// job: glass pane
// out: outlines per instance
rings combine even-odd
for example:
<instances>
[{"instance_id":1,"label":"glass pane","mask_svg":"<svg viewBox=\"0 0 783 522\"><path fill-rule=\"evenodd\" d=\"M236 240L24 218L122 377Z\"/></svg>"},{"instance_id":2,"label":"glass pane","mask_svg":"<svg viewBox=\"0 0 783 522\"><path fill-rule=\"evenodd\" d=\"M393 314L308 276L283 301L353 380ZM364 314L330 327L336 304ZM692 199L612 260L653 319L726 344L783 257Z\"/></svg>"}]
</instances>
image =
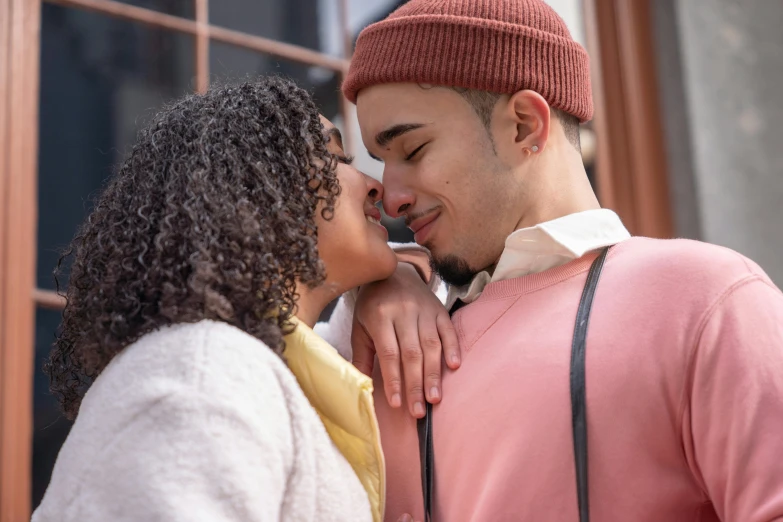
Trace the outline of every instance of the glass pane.
<instances>
[{"instance_id":1,"label":"glass pane","mask_svg":"<svg viewBox=\"0 0 783 522\"><path fill-rule=\"evenodd\" d=\"M210 24L290 43L335 56L344 56L344 40L340 28L340 20L337 0L214 0L209 3L209 18Z\"/></svg>"},{"instance_id":2,"label":"glass pane","mask_svg":"<svg viewBox=\"0 0 783 522\"><path fill-rule=\"evenodd\" d=\"M70 430L71 423L61 415L57 401L49 392L49 380L41 369L50 352L61 317L60 312L38 309L36 313L35 363L33 398L34 402L33 432L32 495L33 508L38 507L50 479L52 470L59 450Z\"/></svg>"},{"instance_id":3,"label":"glass pane","mask_svg":"<svg viewBox=\"0 0 783 522\"><path fill-rule=\"evenodd\" d=\"M138 128L153 111L164 103L191 90L194 84L194 41L192 37L90 12L44 3L42 9L40 108L39 117L39 173L38 286L44 288L53 288L52 270L60 252L70 241L91 207L90 198L98 191L133 141Z\"/></svg>"},{"instance_id":4,"label":"glass pane","mask_svg":"<svg viewBox=\"0 0 783 522\"><path fill-rule=\"evenodd\" d=\"M194 0L118 0L122 3L157 11L167 14L191 19L195 18Z\"/></svg>"},{"instance_id":5,"label":"glass pane","mask_svg":"<svg viewBox=\"0 0 783 522\"><path fill-rule=\"evenodd\" d=\"M213 83L233 82L270 74L279 74L292 79L312 94L322 113L342 130L342 117L340 113L340 104L339 75L333 71L326 69L289 61L219 42L212 42L210 49L210 76Z\"/></svg>"}]
</instances>

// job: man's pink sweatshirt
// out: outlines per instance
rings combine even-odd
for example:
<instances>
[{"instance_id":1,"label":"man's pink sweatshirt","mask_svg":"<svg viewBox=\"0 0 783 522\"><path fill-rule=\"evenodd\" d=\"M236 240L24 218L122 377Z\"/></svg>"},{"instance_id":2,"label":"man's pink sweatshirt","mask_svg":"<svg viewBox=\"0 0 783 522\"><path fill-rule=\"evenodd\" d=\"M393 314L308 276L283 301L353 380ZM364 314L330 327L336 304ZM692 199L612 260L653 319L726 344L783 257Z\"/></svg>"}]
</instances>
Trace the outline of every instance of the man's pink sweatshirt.
<instances>
[{"instance_id":1,"label":"man's pink sweatshirt","mask_svg":"<svg viewBox=\"0 0 783 522\"><path fill-rule=\"evenodd\" d=\"M754 522L783 520L783 295L757 265L731 250L690 241L633 238L611 248L595 296L586 345L586 388L591 520L603 522L680 522L709 521ZM433 519L440 522L578 521L569 383L569 366L575 314L594 253L577 260L545 272L488 284L480 298L453 315L463 355L462 367L443 376L443 402L434 407L435 494ZM415 420L403 409L390 410L377 375L375 398L387 463L387 521L394 522L405 512L423 521L418 442Z\"/></svg>"}]
</instances>

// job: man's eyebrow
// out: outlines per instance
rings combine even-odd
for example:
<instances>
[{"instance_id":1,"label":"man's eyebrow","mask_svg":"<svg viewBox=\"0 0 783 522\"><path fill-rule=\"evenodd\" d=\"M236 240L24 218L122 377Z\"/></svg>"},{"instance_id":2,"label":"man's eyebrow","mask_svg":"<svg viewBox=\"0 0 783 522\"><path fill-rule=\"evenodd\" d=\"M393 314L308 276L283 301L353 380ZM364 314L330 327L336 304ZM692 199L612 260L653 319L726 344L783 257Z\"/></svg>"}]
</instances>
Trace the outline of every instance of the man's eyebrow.
<instances>
[{"instance_id":1,"label":"man's eyebrow","mask_svg":"<svg viewBox=\"0 0 783 522\"><path fill-rule=\"evenodd\" d=\"M378 146L383 147L387 146L393 140L411 131L424 127L424 124L416 123L411 124L398 124L388 128L378 133L375 139Z\"/></svg>"},{"instance_id":2,"label":"man's eyebrow","mask_svg":"<svg viewBox=\"0 0 783 522\"><path fill-rule=\"evenodd\" d=\"M344 148L342 135L340 131L337 127L332 127L324 133L324 137L328 143L334 137L337 142L338 146L342 149Z\"/></svg>"}]
</instances>

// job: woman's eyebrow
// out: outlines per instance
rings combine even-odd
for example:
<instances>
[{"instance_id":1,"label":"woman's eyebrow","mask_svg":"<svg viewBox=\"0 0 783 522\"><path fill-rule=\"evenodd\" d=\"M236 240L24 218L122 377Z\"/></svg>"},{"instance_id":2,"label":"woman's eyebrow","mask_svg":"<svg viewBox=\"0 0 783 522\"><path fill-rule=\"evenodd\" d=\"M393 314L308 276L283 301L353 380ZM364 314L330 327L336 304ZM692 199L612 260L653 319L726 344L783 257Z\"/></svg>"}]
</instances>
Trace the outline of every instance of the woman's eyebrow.
<instances>
[{"instance_id":1,"label":"woman's eyebrow","mask_svg":"<svg viewBox=\"0 0 783 522\"><path fill-rule=\"evenodd\" d=\"M324 137L327 142L331 141L332 137L334 137L336 141L338 146L342 149L344 148L342 135L340 131L337 127L332 127L324 133Z\"/></svg>"}]
</instances>

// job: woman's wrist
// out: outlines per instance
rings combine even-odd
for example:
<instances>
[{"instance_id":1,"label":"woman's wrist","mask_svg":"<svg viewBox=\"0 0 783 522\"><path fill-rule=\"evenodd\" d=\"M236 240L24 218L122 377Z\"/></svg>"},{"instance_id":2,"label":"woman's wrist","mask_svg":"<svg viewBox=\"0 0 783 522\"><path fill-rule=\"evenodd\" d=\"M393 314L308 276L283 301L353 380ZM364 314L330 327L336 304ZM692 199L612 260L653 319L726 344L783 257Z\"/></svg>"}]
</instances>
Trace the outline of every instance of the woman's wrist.
<instances>
[{"instance_id":1,"label":"woman's wrist","mask_svg":"<svg viewBox=\"0 0 783 522\"><path fill-rule=\"evenodd\" d=\"M425 283L429 284L432 277L432 269L431 269L429 257L426 252L420 251L405 251L396 253L398 260L398 268L407 265L413 268Z\"/></svg>"}]
</instances>

